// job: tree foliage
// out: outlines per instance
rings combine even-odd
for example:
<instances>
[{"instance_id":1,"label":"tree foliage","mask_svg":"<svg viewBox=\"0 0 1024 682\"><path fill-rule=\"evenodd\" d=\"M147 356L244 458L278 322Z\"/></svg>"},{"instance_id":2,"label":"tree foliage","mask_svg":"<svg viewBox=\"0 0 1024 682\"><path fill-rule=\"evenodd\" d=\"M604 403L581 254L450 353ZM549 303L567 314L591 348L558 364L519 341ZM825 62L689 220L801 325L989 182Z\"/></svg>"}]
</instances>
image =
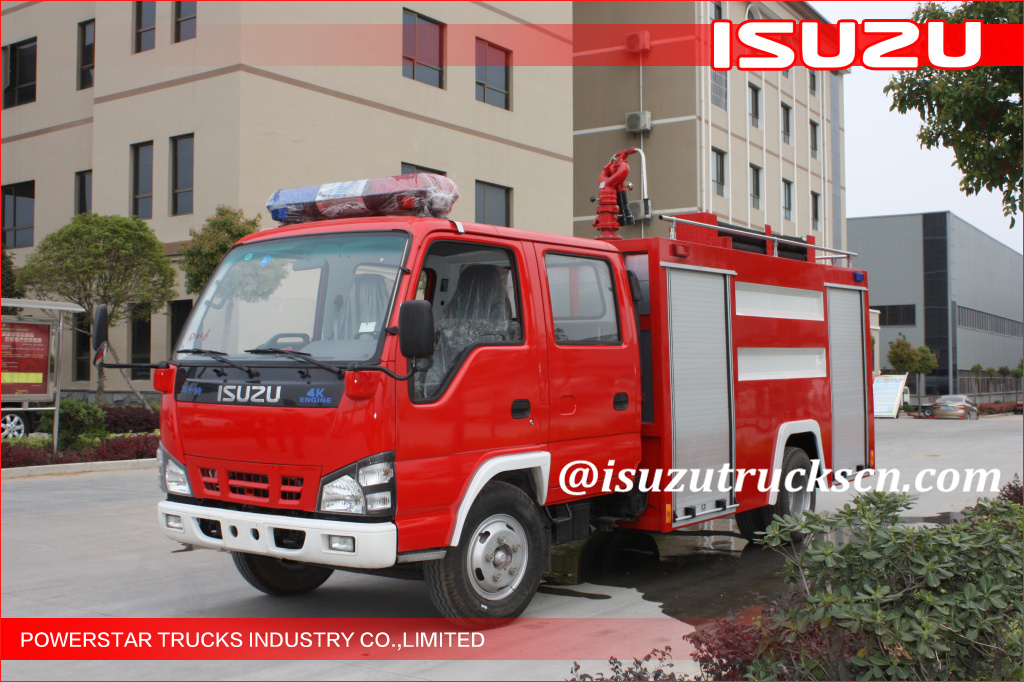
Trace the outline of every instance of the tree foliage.
<instances>
[{"instance_id":1,"label":"tree foliage","mask_svg":"<svg viewBox=\"0 0 1024 682\"><path fill-rule=\"evenodd\" d=\"M243 237L260 229L260 215L248 220L242 210L219 204L214 215L210 216L199 231L190 230L191 242L180 250L182 258L181 267L185 274L185 288L187 294L197 294L201 292L223 257L235 242Z\"/></svg>"},{"instance_id":2,"label":"tree foliage","mask_svg":"<svg viewBox=\"0 0 1024 682\"><path fill-rule=\"evenodd\" d=\"M891 109L904 114L916 110L924 122L917 136L924 148L946 147L955 153L954 165L964 174L959 187L968 195L977 194L983 189L1002 193L1004 215L1011 217L1011 228L1022 207L1022 174L1024 167L1021 150L1024 143L1021 93L1024 70L1020 64L1012 66L981 66L966 70L942 70L926 67L913 71L900 71L883 89L892 97ZM959 25L967 20L980 20L987 24L1022 24L1022 2L969 1L949 9L933 2L920 5L912 16L917 24L936 19Z\"/></svg>"},{"instance_id":3,"label":"tree foliage","mask_svg":"<svg viewBox=\"0 0 1024 682\"><path fill-rule=\"evenodd\" d=\"M5 245L2 248L2 273L0 273L0 279L2 279L2 298L23 298L25 294L24 288L17 281L12 258ZM18 308L3 308L2 312L6 315L11 314L17 314Z\"/></svg>"},{"instance_id":4,"label":"tree foliage","mask_svg":"<svg viewBox=\"0 0 1024 682\"><path fill-rule=\"evenodd\" d=\"M918 360L918 352L901 333L898 339L889 343L889 351L887 357L888 362L895 372L899 374L910 373L915 373Z\"/></svg>"}]
</instances>

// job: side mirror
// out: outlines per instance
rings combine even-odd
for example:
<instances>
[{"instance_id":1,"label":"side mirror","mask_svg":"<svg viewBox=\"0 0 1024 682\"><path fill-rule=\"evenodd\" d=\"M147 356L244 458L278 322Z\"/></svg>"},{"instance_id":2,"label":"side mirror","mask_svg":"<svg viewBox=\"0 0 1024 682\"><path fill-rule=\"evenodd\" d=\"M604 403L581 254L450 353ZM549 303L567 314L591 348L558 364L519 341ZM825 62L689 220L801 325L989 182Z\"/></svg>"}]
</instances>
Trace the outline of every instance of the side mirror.
<instances>
[{"instance_id":1,"label":"side mirror","mask_svg":"<svg viewBox=\"0 0 1024 682\"><path fill-rule=\"evenodd\" d=\"M434 355L434 323L432 307L430 301L420 300L402 302L399 312L399 334L400 349L403 356L407 358L428 358Z\"/></svg>"},{"instance_id":2,"label":"side mirror","mask_svg":"<svg viewBox=\"0 0 1024 682\"><path fill-rule=\"evenodd\" d=\"M95 353L93 364L98 365L102 362L102 358L105 353L108 341L108 313L106 304L101 304L95 309L92 330L92 346Z\"/></svg>"}]
</instances>

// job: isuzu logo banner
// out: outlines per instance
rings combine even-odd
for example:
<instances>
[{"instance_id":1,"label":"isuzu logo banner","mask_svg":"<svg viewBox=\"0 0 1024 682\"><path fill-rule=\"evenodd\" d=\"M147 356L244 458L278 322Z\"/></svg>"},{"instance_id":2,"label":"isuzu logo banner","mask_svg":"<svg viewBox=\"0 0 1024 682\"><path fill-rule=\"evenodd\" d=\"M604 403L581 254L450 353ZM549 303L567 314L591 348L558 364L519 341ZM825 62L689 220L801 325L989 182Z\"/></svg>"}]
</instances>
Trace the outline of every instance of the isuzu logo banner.
<instances>
[{"instance_id":1,"label":"isuzu logo banner","mask_svg":"<svg viewBox=\"0 0 1024 682\"><path fill-rule=\"evenodd\" d=\"M307 407L332 408L337 406L343 393L343 386L340 382L323 385L312 385L306 382L286 383L226 383L188 379L183 383L176 396L179 402L214 404L246 405L274 407Z\"/></svg>"}]
</instances>

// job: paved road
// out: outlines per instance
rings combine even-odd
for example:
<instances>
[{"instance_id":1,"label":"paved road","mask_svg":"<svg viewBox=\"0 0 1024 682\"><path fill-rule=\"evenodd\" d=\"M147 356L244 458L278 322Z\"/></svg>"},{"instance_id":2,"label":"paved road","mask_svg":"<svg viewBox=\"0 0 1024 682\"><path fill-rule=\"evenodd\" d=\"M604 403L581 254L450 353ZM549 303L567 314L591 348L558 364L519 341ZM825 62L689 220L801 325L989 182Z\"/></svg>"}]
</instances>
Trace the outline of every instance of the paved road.
<instances>
[{"instance_id":1,"label":"paved road","mask_svg":"<svg viewBox=\"0 0 1024 682\"><path fill-rule=\"evenodd\" d=\"M209 551L175 552L177 546L157 532L155 505L159 498L154 469L5 480L2 485L2 595L0 609L3 617L364 617L435 617L422 583L338 572L317 593L288 600L272 599L253 590L238 576L226 555ZM663 641L679 651L679 638L702 620L750 607L752 590L768 592L780 585L772 575L775 557L732 536L731 522L714 522L688 536L659 539L660 561L641 554L600 556L591 583L570 587L544 586L526 613L527 617L664 618ZM178 662L2 662L3 680L35 679L560 679L568 676L569 661L499 663L434 661ZM1004 416L969 422L900 419L876 421L877 466L899 469L906 478L925 468L997 468L1006 480L1022 472L1022 417ZM922 496L913 514L920 519L933 519L972 503L977 494L931 492ZM819 509L840 507L852 494L828 493L819 496ZM603 669L595 662L585 670Z\"/></svg>"}]
</instances>

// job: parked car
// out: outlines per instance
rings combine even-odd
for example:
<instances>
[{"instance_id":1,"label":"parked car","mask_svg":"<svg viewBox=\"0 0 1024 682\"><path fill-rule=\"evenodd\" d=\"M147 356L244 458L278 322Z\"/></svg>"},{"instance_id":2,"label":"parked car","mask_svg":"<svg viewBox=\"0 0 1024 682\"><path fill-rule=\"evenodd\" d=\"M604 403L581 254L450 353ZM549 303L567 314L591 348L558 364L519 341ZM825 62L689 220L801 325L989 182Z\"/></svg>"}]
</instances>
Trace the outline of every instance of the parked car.
<instances>
[{"instance_id":1,"label":"parked car","mask_svg":"<svg viewBox=\"0 0 1024 682\"><path fill-rule=\"evenodd\" d=\"M965 395L942 395L932 405L932 413L935 418L944 419L964 419L973 420L979 418L978 405Z\"/></svg>"},{"instance_id":2,"label":"parked car","mask_svg":"<svg viewBox=\"0 0 1024 682\"><path fill-rule=\"evenodd\" d=\"M39 421L39 412L23 411L16 409L28 406L28 403L4 403L2 406L4 411L0 417L0 436L3 440L24 437L37 430Z\"/></svg>"},{"instance_id":3,"label":"parked car","mask_svg":"<svg viewBox=\"0 0 1024 682\"><path fill-rule=\"evenodd\" d=\"M1018 399L1015 404L1014 409L1014 414L1024 415L1024 401Z\"/></svg>"}]
</instances>

